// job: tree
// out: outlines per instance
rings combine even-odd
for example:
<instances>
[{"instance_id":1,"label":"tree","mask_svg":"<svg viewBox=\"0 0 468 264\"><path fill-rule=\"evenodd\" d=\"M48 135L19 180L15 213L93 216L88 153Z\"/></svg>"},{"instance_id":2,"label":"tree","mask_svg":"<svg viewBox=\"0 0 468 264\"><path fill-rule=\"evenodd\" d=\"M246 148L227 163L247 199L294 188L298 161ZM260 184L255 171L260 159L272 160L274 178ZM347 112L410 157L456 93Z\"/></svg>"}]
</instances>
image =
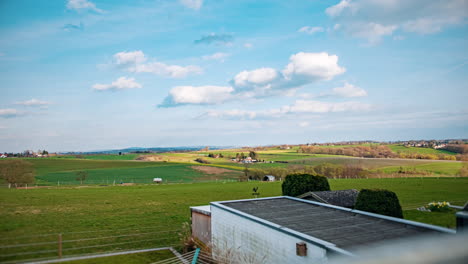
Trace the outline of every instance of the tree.
<instances>
[{"instance_id":1,"label":"tree","mask_svg":"<svg viewBox=\"0 0 468 264\"><path fill-rule=\"evenodd\" d=\"M252 159L257 160L258 158L258 156L256 152L255 151L251 151L250 150L249 155Z\"/></svg>"},{"instance_id":2,"label":"tree","mask_svg":"<svg viewBox=\"0 0 468 264\"><path fill-rule=\"evenodd\" d=\"M360 191L355 204L355 209L369 212L379 214L400 218L403 218L402 209L397 196L394 192L388 190L374 189L364 189Z\"/></svg>"},{"instance_id":3,"label":"tree","mask_svg":"<svg viewBox=\"0 0 468 264\"><path fill-rule=\"evenodd\" d=\"M76 180L81 182L82 185L84 180L85 181L88 176L88 172L86 171L80 171L76 172L77 177Z\"/></svg>"},{"instance_id":4,"label":"tree","mask_svg":"<svg viewBox=\"0 0 468 264\"><path fill-rule=\"evenodd\" d=\"M293 174L291 175L287 175L282 185L282 189L283 195L292 196L298 196L307 192L314 191L330 191L330 187L327 178L322 176L309 174Z\"/></svg>"},{"instance_id":5,"label":"tree","mask_svg":"<svg viewBox=\"0 0 468 264\"><path fill-rule=\"evenodd\" d=\"M29 184L34 182L34 171L33 164L20 159L9 159L11 160L2 161L0 164L0 175L4 180L10 184L14 184L15 186Z\"/></svg>"}]
</instances>

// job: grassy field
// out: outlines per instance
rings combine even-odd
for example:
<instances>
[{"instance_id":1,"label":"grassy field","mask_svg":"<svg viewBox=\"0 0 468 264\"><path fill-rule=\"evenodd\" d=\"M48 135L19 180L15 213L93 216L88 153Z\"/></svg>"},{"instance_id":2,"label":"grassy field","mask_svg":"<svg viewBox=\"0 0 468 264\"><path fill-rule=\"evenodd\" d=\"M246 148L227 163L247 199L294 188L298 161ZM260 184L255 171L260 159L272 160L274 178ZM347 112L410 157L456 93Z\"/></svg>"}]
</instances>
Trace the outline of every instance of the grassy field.
<instances>
[{"instance_id":1,"label":"grassy field","mask_svg":"<svg viewBox=\"0 0 468 264\"><path fill-rule=\"evenodd\" d=\"M461 169L463 164L460 162L432 162L430 163L417 164L409 166L407 165L401 166L392 166L381 168L381 170L387 173L396 172L401 169L405 170L412 171L428 172L441 175L456 175Z\"/></svg>"},{"instance_id":2,"label":"grassy field","mask_svg":"<svg viewBox=\"0 0 468 264\"><path fill-rule=\"evenodd\" d=\"M141 248L147 248L179 244L179 234L183 223L189 221L190 213L189 206L209 204L209 202L236 199L251 198L251 189L257 185L262 197L282 195L280 182L268 183L259 182L215 183L210 183L100 187L101 186L51 188L45 189L0 189L0 212L0 261L18 258L55 256L56 234L63 233L63 240L80 240L64 245L66 254L78 254ZM453 213L436 214L416 211L415 209L432 201L447 201L457 205L463 205L468 199L468 178L420 178L416 179L352 179L330 180L331 189L366 188L381 188L396 191L404 210L405 218L454 228L455 220ZM52 245L29 246L5 249L1 249L3 245L26 244L52 241ZM6 255L29 251L52 250L53 252L21 256L1 257ZM124 237L129 234L136 234L138 237ZM95 248L86 248L95 245L100 246ZM110 245L104 247L99 245Z\"/></svg>"},{"instance_id":3,"label":"grassy field","mask_svg":"<svg viewBox=\"0 0 468 264\"><path fill-rule=\"evenodd\" d=\"M392 151L396 153L400 152L405 153L410 153L429 154L437 154L456 155L457 153L452 152L445 150L435 149L431 148L413 147L406 147L402 145L387 145Z\"/></svg>"},{"instance_id":4,"label":"grassy field","mask_svg":"<svg viewBox=\"0 0 468 264\"><path fill-rule=\"evenodd\" d=\"M43 185L72 185L81 184L76 179L76 172L83 170L88 171L88 176L84 183L87 184L102 184L125 183L151 183L154 178L162 178L164 182L174 183L200 181L219 180L234 180L238 178L240 172L236 171L225 172L212 174L193 169L194 165L201 165L197 163L178 163L156 162L130 161L108 160L61 159L25 159L33 164L36 171L36 184Z\"/></svg>"},{"instance_id":5,"label":"grassy field","mask_svg":"<svg viewBox=\"0 0 468 264\"><path fill-rule=\"evenodd\" d=\"M175 257L175 256L171 251L167 250L163 250L161 251L157 251L141 253L138 253L123 255L107 257L95 258L91 259L74 261L62 262L60 263L69 264L102 264L106 263L121 264L133 264L150 263Z\"/></svg>"},{"instance_id":6,"label":"grassy field","mask_svg":"<svg viewBox=\"0 0 468 264\"><path fill-rule=\"evenodd\" d=\"M120 155L116 154L99 154L79 155L65 155L54 157L51 158L62 159L80 159L101 160L134 160L138 157L142 155L142 154L127 153L127 154Z\"/></svg>"}]
</instances>

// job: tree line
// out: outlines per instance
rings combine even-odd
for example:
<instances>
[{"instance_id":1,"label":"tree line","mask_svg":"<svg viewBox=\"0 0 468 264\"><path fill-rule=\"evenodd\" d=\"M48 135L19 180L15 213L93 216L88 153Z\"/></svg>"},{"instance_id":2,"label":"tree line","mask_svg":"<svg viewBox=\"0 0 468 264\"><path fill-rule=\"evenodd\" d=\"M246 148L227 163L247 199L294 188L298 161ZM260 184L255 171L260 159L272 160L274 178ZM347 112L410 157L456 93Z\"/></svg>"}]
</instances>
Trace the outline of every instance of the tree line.
<instances>
[{"instance_id":1,"label":"tree line","mask_svg":"<svg viewBox=\"0 0 468 264\"><path fill-rule=\"evenodd\" d=\"M453 156L455 155L439 154L432 154L403 152L399 152L395 153L389 147L385 145L372 145L370 146L361 146L339 147L329 148L325 147L307 146L302 146L296 151L299 153L322 154L337 155L341 155L357 157L372 158L392 158L415 159L443 160L463 160L464 157L461 155Z\"/></svg>"}]
</instances>

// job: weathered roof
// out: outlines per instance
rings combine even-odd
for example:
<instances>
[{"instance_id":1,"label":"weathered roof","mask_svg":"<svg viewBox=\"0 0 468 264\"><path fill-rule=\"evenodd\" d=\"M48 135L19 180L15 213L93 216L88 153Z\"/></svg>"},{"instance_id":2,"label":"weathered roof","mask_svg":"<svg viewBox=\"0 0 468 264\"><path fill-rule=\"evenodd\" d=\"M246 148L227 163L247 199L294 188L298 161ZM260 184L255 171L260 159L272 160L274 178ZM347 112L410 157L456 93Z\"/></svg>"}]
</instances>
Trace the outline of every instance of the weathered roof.
<instances>
[{"instance_id":1,"label":"weathered roof","mask_svg":"<svg viewBox=\"0 0 468 264\"><path fill-rule=\"evenodd\" d=\"M313 192L308 192L297 197L299 198L314 201L345 207L349 208L353 208L355 204L357 197L360 192L355 189L350 189L346 190L327 191Z\"/></svg>"},{"instance_id":2,"label":"weathered roof","mask_svg":"<svg viewBox=\"0 0 468 264\"><path fill-rule=\"evenodd\" d=\"M291 197L284 196L264 199L256 199L211 203L215 205L219 204L227 207L234 212L240 212L239 214L249 218L250 216L264 220L266 225L272 223L281 226L280 229L285 228L307 235L303 237L313 237L335 245L337 247L349 251L350 248L387 240L412 236L423 234L436 234L453 233L453 231L448 229L400 219L325 204Z\"/></svg>"}]
</instances>

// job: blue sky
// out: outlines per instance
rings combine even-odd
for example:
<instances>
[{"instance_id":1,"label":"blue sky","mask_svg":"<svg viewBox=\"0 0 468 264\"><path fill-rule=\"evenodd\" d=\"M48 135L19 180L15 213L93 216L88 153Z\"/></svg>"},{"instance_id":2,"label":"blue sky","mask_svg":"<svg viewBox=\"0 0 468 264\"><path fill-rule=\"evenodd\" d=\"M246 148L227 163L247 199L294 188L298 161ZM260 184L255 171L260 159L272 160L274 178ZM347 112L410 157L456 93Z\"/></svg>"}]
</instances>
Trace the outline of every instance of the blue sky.
<instances>
[{"instance_id":1,"label":"blue sky","mask_svg":"<svg viewBox=\"0 0 468 264\"><path fill-rule=\"evenodd\" d=\"M120 1L96 0L10 1L0 1L0 152L45 149L52 151L82 151L136 146L145 147L211 145L245 145L288 144L353 140L390 140L468 138L468 65L468 49L467 0L379 0L293 1L152 0Z\"/></svg>"}]
</instances>

